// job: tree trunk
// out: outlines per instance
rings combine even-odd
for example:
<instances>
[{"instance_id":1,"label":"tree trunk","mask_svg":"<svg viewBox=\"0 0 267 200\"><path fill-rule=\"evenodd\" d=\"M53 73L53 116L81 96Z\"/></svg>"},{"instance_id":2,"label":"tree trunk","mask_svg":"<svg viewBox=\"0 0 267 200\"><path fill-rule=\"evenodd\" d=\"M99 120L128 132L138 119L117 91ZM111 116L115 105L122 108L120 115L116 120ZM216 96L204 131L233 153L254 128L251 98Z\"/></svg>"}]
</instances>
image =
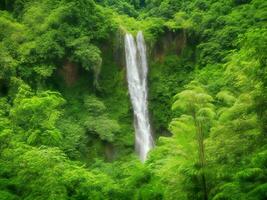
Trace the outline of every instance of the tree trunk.
<instances>
[{"instance_id":1,"label":"tree trunk","mask_svg":"<svg viewBox=\"0 0 267 200\"><path fill-rule=\"evenodd\" d=\"M201 179L203 190L203 200L208 200L207 188L206 183L206 179L204 169L205 171L205 160L204 143L204 135L201 122L199 122L196 118L194 114L193 117L195 125L197 137L198 142L199 160L201 168Z\"/></svg>"}]
</instances>

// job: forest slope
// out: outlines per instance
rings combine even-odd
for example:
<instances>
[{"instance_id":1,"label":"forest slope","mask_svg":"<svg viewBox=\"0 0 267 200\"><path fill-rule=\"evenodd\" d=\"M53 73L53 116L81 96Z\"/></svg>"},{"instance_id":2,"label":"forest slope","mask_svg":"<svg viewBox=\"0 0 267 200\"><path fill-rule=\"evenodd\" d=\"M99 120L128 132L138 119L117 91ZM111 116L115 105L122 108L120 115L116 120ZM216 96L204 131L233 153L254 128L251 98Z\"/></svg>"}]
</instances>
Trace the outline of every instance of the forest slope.
<instances>
[{"instance_id":1,"label":"forest slope","mask_svg":"<svg viewBox=\"0 0 267 200\"><path fill-rule=\"evenodd\" d=\"M267 72L266 68L267 42L267 2L263 0L124 0L117 1L108 0L13 0L0 2L0 200L53 200L96 199L189 200L267 200L267 141L266 137L267 125ZM150 152L148 159L143 165L134 153L134 136L132 110L129 98L125 76L124 45L123 40L126 30L134 34L141 29L144 33L148 48L149 64L149 105L156 143L156 147Z\"/></svg>"}]
</instances>

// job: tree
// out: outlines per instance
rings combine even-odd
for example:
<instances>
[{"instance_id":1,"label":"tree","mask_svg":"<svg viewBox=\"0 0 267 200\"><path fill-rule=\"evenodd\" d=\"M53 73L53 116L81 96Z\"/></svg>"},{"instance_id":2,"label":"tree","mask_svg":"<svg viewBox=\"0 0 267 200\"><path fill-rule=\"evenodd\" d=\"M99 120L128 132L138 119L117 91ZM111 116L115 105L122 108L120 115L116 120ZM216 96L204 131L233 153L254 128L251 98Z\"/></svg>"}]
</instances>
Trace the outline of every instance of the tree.
<instances>
[{"instance_id":1,"label":"tree","mask_svg":"<svg viewBox=\"0 0 267 200\"><path fill-rule=\"evenodd\" d=\"M208 192L205 173L205 168L206 164L205 153L204 140L207 135L209 131L212 120L215 116L213 103L212 105L213 98L205 92L205 90L195 82L191 82L187 87L187 89L175 95L175 101L172 107L173 110L179 110L183 113L192 117L194 123L198 145L199 161L201 168L201 175L203 191L203 199L208 200Z\"/></svg>"},{"instance_id":2,"label":"tree","mask_svg":"<svg viewBox=\"0 0 267 200\"><path fill-rule=\"evenodd\" d=\"M37 94L33 94L30 89L27 85L23 85L19 87L18 92L14 100L14 105L10 111L10 115L12 122L16 126L13 128L20 133L24 134L23 138L24 137L28 144L37 145L56 145L60 141L61 137L61 132L56 128L56 123L60 116L62 112L60 109L65 102L59 93L55 92L49 91L38 92Z\"/></svg>"},{"instance_id":3,"label":"tree","mask_svg":"<svg viewBox=\"0 0 267 200\"><path fill-rule=\"evenodd\" d=\"M111 119L105 114L106 109L105 105L100 101L96 98L92 96L87 96L84 101L86 107L88 111L89 116L86 120L85 124L84 124L87 130L92 133L97 134L100 138L102 140L110 142L113 142L116 134L120 132L120 126L117 122L117 121Z\"/></svg>"}]
</instances>

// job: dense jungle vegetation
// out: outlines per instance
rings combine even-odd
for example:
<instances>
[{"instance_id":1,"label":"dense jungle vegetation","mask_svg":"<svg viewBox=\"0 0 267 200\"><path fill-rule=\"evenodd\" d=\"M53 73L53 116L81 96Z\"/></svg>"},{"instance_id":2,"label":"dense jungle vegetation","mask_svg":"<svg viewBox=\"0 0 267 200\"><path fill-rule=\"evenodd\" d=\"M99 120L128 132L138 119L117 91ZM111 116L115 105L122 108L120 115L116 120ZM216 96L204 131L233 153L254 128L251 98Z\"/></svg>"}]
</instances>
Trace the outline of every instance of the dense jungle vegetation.
<instances>
[{"instance_id":1,"label":"dense jungle vegetation","mask_svg":"<svg viewBox=\"0 0 267 200\"><path fill-rule=\"evenodd\" d=\"M84 0L0 0L0 200L160 200L267 200L267 22L267 1L262 0ZM141 163L134 151L133 113L127 87L123 38L126 31L135 34L139 30L143 30L148 48L149 66L149 107L155 140L155 148L150 152L146 163Z\"/></svg>"}]
</instances>

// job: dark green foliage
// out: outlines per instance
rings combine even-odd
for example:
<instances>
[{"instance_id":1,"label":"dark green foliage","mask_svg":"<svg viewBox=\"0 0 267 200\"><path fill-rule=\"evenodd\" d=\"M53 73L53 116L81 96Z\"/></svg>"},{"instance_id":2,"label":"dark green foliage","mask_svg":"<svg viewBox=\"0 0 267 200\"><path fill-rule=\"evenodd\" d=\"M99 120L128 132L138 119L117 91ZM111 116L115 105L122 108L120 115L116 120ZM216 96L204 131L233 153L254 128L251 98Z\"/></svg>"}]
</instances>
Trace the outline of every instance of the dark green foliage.
<instances>
[{"instance_id":1,"label":"dark green foliage","mask_svg":"<svg viewBox=\"0 0 267 200\"><path fill-rule=\"evenodd\" d=\"M119 13L122 14L126 14L130 16L131 17L138 17L138 10L144 7L146 3L146 1L144 0L96 0L96 2L100 3L100 4L113 9Z\"/></svg>"},{"instance_id":2,"label":"dark green foliage","mask_svg":"<svg viewBox=\"0 0 267 200\"><path fill-rule=\"evenodd\" d=\"M262 0L145 0L1 0L0 5L0 200L109 200L263 200L267 200L267 148L266 144L267 118L267 58L266 1ZM134 153L134 141L133 118L125 76L123 36L127 30L134 34L141 29L143 30L148 47L149 67L148 83L149 87L149 108L156 146L149 154L146 163L142 164Z\"/></svg>"},{"instance_id":3,"label":"dark green foliage","mask_svg":"<svg viewBox=\"0 0 267 200\"><path fill-rule=\"evenodd\" d=\"M167 130L167 127L172 117L171 106L172 102L172 98L177 92L181 90L182 86L186 84L190 79L189 75L193 67L191 62L190 64L187 59L185 54L185 58L181 58L175 55L171 55L165 57L163 62L159 61L155 62L151 64L149 80L150 94L149 98L151 103L150 106L150 111L152 115L153 123L153 127L156 129L157 133L162 133Z\"/></svg>"},{"instance_id":4,"label":"dark green foliage","mask_svg":"<svg viewBox=\"0 0 267 200\"><path fill-rule=\"evenodd\" d=\"M259 153L264 157L264 151L266 140L266 125L266 120L264 116L266 100L265 95L265 85L266 51L261 47L266 46L266 29L262 27L264 1L243 2L221 1L211 3L196 1L190 5L180 8L190 14L193 26L189 28L187 41L193 38L196 47L195 72L193 76L196 81L202 83L209 94L213 96L213 112L208 111L203 103L199 103L201 109L207 113L203 116L212 116L212 122L206 130L204 142L205 164L201 167L190 157L189 165L177 156L173 157L170 152L166 153L160 153L152 163L158 161L170 167L176 160L181 162L179 166L185 166L186 171L178 171L177 177L185 176L186 180L180 177L178 182L184 186L177 186L171 192L179 191L180 199L249 199L253 200L266 198L266 170L260 163L256 164L254 160ZM172 139L176 138L174 129L183 129L182 133L186 133L185 127L191 127L180 122L181 118L186 111L181 111L173 114L180 116L180 118L175 118L171 124ZM161 99L169 92L164 92L156 98L156 106L150 111L154 114L157 109L162 110ZM156 149L170 149L174 152L174 147L169 147L171 141L167 140L166 144L159 142L164 138L160 138ZM165 86L164 81L171 76L164 75L159 83L153 80L151 87L153 93L153 85ZM202 198L203 190L201 176L205 173L207 197ZM193 108L194 104L191 102L194 98L193 92L191 97L183 100ZM174 144L178 145L186 145L190 143L181 138ZM186 105L181 100L174 102L174 107L181 107ZM191 94L189 90L184 90L176 96L184 96ZM198 89L196 94L202 98L206 97ZM169 112L158 112L157 120L162 119L158 116ZM175 27L172 20L168 27ZM189 142L197 139L192 138L188 135ZM205 119L203 124L207 125L209 121ZM163 67L169 66L165 64L160 68L163 73ZM167 177L167 172L160 176ZM184 70L186 66L184 62L182 66ZM192 10L186 9L193 5ZM151 77L155 76L152 69ZM203 151L195 149L196 153ZM161 165L158 171L163 171ZM157 3L163 5L165 1ZM198 12L205 9L205 13ZM170 87L172 92L175 87ZM184 188L180 192L178 188ZM165 199L172 199L170 196ZM173 68L172 73L176 72ZM257 15L251 14L256 12ZM163 157L167 157L164 161Z\"/></svg>"}]
</instances>

